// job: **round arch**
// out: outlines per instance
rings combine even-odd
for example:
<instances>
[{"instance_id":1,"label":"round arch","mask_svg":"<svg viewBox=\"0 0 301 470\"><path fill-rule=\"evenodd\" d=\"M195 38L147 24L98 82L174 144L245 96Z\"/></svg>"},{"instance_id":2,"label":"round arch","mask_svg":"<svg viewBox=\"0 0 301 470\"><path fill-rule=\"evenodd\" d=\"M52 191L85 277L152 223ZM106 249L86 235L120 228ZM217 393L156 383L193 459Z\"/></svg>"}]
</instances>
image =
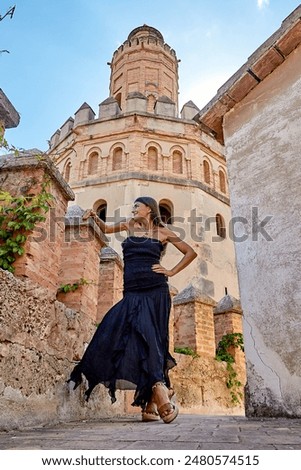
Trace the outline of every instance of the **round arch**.
<instances>
[{"instance_id":1,"label":"round arch","mask_svg":"<svg viewBox=\"0 0 301 470\"><path fill-rule=\"evenodd\" d=\"M172 225L173 221L174 213L174 208L173 204L170 200L166 199L161 199L159 202L159 207L161 218L163 222L164 223L168 225Z\"/></svg>"}]
</instances>

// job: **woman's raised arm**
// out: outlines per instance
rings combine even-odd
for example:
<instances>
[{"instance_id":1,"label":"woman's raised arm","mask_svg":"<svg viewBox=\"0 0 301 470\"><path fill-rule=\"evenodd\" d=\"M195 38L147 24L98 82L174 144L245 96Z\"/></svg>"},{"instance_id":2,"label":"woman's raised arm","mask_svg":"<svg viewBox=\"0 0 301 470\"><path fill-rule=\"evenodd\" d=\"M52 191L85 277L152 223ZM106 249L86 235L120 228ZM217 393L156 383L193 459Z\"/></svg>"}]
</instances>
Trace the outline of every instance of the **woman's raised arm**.
<instances>
[{"instance_id":1,"label":"woman's raised arm","mask_svg":"<svg viewBox=\"0 0 301 470\"><path fill-rule=\"evenodd\" d=\"M122 231L128 231L128 223L126 220L118 222L114 224L106 224L103 220L99 218L95 211L94 211L90 209L86 210L82 216L82 220L86 220L91 217L102 231L104 233L114 233Z\"/></svg>"}]
</instances>

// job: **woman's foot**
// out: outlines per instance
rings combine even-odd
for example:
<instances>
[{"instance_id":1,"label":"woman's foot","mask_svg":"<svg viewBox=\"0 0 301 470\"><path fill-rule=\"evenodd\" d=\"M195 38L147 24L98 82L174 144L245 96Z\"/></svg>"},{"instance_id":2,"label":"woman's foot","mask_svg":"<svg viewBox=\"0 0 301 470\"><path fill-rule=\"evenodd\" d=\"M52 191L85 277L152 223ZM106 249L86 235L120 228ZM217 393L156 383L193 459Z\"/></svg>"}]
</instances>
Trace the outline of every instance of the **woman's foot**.
<instances>
[{"instance_id":1,"label":"woman's foot","mask_svg":"<svg viewBox=\"0 0 301 470\"><path fill-rule=\"evenodd\" d=\"M142 422L160 421L160 416L158 412L157 407L155 403L152 399L147 403L146 407L142 410ZM174 395L175 393L173 389L173 388L169 388L168 391L168 396L170 400Z\"/></svg>"},{"instance_id":2,"label":"woman's foot","mask_svg":"<svg viewBox=\"0 0 301 470\"><path fill-rule=\"evenodd\" d=\"M166 423L170 423L176 418L178 414L178 410L177 406L170 401L170 395L169 391L165 385L161 382L157 382L152 388L153 392L152 399L155 403L159 414L161 419Z\"/></svg>"},{"instance_id":3,"label":"woman's foot","mask_svg":"<svg viewBox=\"0 0 301 470\"><path fill-rule=\"evenodd\" d=\"M152 400L148 402L147 405L143 411L142 409L142 421L145 422L157 421L161 419L160 418L159 413L158 413L156 404L155 404Z\"/></svg>"}]
</instances>

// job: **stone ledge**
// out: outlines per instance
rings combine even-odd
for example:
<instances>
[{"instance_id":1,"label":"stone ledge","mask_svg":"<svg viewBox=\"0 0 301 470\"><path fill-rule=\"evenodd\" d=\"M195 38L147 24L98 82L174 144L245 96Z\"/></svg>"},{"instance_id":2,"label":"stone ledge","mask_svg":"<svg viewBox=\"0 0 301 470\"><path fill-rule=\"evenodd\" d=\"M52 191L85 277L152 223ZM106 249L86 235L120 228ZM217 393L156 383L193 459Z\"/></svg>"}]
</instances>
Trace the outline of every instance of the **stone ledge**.
<instances>
[{"instance_id":1,"label":"stone ledge","mask_svg":"<svg viewBox=\"0 0 301 470\"><path fill-rule=\"evenodd\" d=\"M17 127L20 121L20 116L16 110L3 91L0 88L0 121L3 121L5 128L12 128Z\"/></svg>"},{"instance_id":2,"label":"stone ledge","mask_svg":"<svg viewBox=\"0 0 301 470\"><path fill-rule=\"evenodd\" d=\"M239 300L230 295L225 295L217 304L213 311L215 315L217 314L224 313L228 311L234 311L232 312L242 313L241 305Z\"/></svg>"},{"instance_id":3,"label":"stone ledge","mask_svg":"<svg viewBox=\"0 0 301 470\"><path fill-rule=\"evenodd\" d=\"M101 184L110 183L117 181L122 181L135 179L139 180L173 184L173 185L194 187L200 189L205 192L209 194L229 206L230 206L230 202L229 198L224 196L220 194L212 188L206 185L199 181L195 180L190 180L184 177L180 178L169 176L163 176L159 174L157 175L140 172L130 172L126 173L117 173L116 175L108 176L103 176L91 179L80 180L72 184L74 188L79 187L88 186L92 186L101 183Z\"/></svg>"},{"instance_id":4,"label":"stone ledge","mask_svg":"<svg viewBox=\"0 0 301 470\"><path fill-rule=\"evenodd\" d=\"M108 246L107 246L103 248L102 249L100 253L100 262L104 262L115 261L122 269L123 267L123 262L121 258L117 252L112 248Z\"/></svg>"},{"instance_id":5,"label":"stone ledge","mask_svg":"<svg viewBox=\"0 0 301 470\"><path fill-rule=\"evenodd\" d=\"M19 155L10 154L6 155L0 156L0 171L6 170L9 171L20 170L28 168L33 168L37 169L42 168L46 171L52 180L59 186L67 200L74 200L75 196L73 191L64 179L58 169L49 157L44 155L38 149L34 149L34 150L23 152Z\"/></svg>"},{"instance_id":6,"label":"stone ledge","mask_svg":"<svg viewBox=\"0 0 301 470\"><path fill-rule=\"evenodd\" d=\"M107 238L94 221L94 220L90 218L86 220L82 220L82 216L85 211L81 207L77 205L73 205L68 208L65 218L65 227L85 226L89 226L93 231L96 236L100 239L102 243L106 245L108 242Z\"/></svg>"},{"instance_id":7,"label":"stone ledge","mask_svg":"<svg viewBox=\"0 0 301 470\"><path fill-rule=\"evenodd\" d=\"M173 299L173 303L174 305L178 305L187 303L192 302L200 302L209 305L215 306L216 302L210 297L204 294L203 294L201 290L191 285L189 285L184 289L176 295L175 295Z\"/></svg>"}]
</instances>

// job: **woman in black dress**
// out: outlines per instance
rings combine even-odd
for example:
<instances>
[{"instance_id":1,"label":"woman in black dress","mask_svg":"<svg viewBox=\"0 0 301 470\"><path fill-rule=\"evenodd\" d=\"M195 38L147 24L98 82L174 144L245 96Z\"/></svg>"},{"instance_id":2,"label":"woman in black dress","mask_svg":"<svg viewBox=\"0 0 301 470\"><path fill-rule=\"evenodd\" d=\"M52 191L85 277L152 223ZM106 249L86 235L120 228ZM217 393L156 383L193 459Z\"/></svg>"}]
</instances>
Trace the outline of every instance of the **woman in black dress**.
<instances>
[{"instance_id":1,"label":"woman in black dress","mask_svg":"<svg viewBox=\"0 0 301 470\"><path fill-rule=\"evenodd\" d=\"M167 372L177 364L169 353L168 326L171 302L167 280L185 268L197 255L191 247L162 223L158 206L154 199L149 197L138 197L134 204L131 219L111 225L105 224L91 209L85 212L83 219L92 217L104 233L113 233L126 231L128 236L122 243L124 263L124 275L123 298L109 310L98 327L81 360L71 373L69 381L75 382L74 389L82 382L82 373L88 380L89 388L85 393L87 401L95 385L103 383L109 390L112 402L116 401L115 394L116 389L135 389L133 406L142 407L142 421L153 421L161 418L165 423L170 423L176 418L178 411L176 405L171 402L170 383ZM184 256L172 269L165 269L160 263L168 242L172 243Z\"/></svg>"}]
</instances>

